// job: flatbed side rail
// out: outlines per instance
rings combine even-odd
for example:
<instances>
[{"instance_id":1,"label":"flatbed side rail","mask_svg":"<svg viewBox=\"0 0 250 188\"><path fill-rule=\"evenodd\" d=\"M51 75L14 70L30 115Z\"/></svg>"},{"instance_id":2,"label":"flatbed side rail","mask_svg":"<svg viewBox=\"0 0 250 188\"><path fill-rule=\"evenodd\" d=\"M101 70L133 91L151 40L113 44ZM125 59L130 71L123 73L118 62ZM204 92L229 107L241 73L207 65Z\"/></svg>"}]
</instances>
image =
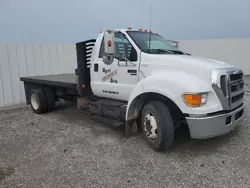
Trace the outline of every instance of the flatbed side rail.
<instances>
[{"instance_id":1,"label":"flatbed side rail","mask_svg":"<svg viewBox=\"0 0 250 188\"><path fill-rule=\"evenodd\" d=\"M76 89L76 84L74 83L70 83L53 81L47 80L35 79L28 77L21 77L20 80L21 81L25 82L23 83L37 84L47 86L59 87L68 88L72 88Z\"/></svg>"}]
</instances>

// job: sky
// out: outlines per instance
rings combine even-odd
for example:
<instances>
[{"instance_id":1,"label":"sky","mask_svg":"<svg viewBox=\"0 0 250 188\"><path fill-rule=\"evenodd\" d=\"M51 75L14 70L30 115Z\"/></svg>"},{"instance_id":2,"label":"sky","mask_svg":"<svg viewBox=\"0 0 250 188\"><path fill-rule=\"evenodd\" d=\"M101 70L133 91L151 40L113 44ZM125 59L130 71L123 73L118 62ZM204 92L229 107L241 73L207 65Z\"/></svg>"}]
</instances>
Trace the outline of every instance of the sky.
<instances>
[{"instance_id":1,"label":"sky","mask_svg":"<svg viewBox=\"0 0 250 188\"><path fill-rule=\"evenodd\" d=\"M152 6L151 17L151 28L153 32L156 32L168 39L179 40L229 38L250 38L250 0L122 0L25 0L0 0L0 44L5 43L25 44L30 43L74 43L92 38L96 38L100 31L112 28L125 28L129 27L136 28L149 29L150 25L150 5Z\"/></svg>"}]
</instances>

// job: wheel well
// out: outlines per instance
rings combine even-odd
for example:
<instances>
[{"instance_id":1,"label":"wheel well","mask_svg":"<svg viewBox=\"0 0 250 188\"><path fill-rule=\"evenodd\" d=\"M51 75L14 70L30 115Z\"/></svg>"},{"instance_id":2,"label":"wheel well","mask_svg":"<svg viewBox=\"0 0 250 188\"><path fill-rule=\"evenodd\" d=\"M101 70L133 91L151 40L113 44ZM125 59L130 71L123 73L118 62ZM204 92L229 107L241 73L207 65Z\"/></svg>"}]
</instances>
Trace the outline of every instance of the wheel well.
<instances>
[{"instance_id":1,"label":"wheel well","mask_svg":"<svg viewBox=\"0 0 250 188\"><path fill-rule=\"evenodd\" d=\"M149 101L160 101L162 102L168 107L173 118L174 123L176 127L179 126L181 117L182 117L182 112L180 109L172 100L165 96L157 93L149 92L151 93L145 93L138 96L134 99L129 108L128 113L127 120L132 120L137 119L137 122L140 121L140 117L141 111L144 105Z\"/></svg>"}]
</instances>

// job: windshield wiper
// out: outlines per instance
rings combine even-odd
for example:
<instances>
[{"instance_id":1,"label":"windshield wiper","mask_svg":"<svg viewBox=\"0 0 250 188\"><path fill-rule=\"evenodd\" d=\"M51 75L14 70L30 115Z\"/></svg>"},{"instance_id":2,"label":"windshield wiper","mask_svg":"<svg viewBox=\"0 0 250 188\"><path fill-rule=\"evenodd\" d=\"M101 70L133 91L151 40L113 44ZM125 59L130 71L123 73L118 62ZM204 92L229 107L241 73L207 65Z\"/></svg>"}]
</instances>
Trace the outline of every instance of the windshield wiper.
<instances>
[{"instance_id":1,"label":"windshield wiper","mask_svg":"<svg viewBox=\"0 0 250 188\"><path fill-rule=\"evenodd\" d=\"M162 53L173 54L188 55L190 55L186 53L178 50L174 50L162 49L149 49L146 51L153 53L151 52L156 51L156 53Z\"/></svg>"},{"instance_id":2,"label":"windshield wiper","mask_svg":"<svg viewBox=\"0 0 250 188\"><path fill-rule=\"evenodd\" d=\"M184 56L185 53L181 51L177 50L167 50L170 51L176 54L183 54Z\"/></svg>"},{"instance_id":3,"label":"windshield wiper","mask_svg":"<svg viewBox=\"0 0 250 188\"><path fill-rule=\"evenodd\" d=\"M182 54L180 55L186 54L184 52L176 50L160 49L154 49L158 52L156 53L165 53L178 54Z\"/></svg>"},{"instance_id":4,"label":"windshield wiper","mask_svg":"<svg viewBox=\"0 0 250 188\"><path fill-rule=\"evenodd\" d=\"M174 54L172 52L164 49L147 49L146 51L149 53L153 54L158 53L156 54L163 53Z\"/></svg>"},{"instance_id":5,"label":"windshield wiper","mask_svg":"<svg viewBox=\"0 0 250 188\"><path fill-rule=\"evenodd\" d=\"M156 49L157 53L172 53L172 51L163 49Z\"/></svg>"}]
</instances>

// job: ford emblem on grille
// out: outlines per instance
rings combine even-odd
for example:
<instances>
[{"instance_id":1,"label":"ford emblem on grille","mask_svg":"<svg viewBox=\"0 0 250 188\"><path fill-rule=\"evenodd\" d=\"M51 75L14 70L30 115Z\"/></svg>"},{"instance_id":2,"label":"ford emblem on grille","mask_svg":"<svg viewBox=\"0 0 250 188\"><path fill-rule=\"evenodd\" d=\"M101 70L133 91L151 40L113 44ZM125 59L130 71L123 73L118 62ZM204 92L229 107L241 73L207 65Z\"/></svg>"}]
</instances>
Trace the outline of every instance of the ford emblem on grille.
<instances>
[{"instance_id":1,"label":"ford emblem on grille","mask_svg":"<svg viewBox=\"0 0 250 188\"><path fill-rule=\"evenodd\" d=\"M239 84L236 86L237 90L240 90L241 88L240 84Z\"/></svg>"}]
</instances>

